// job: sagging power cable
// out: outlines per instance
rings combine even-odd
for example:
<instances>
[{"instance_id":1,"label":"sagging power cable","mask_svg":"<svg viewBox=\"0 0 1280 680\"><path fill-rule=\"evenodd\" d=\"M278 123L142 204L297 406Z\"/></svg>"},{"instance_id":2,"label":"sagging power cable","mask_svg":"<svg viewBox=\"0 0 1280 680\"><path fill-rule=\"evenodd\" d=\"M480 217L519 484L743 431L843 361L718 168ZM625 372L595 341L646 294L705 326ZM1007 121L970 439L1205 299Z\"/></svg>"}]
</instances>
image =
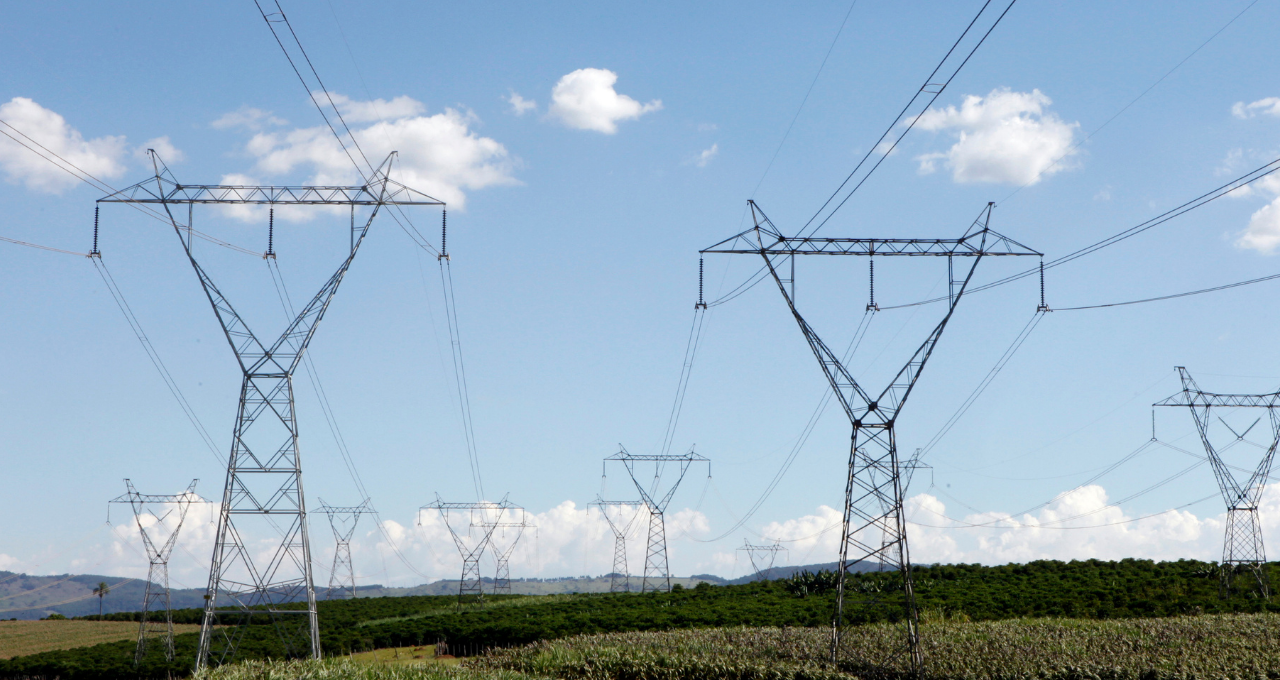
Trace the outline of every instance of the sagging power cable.
<instances>
[{"instance_id":1,"label":"sagging power cable","mask_svg":"<svg viewBox=\"0 0 1280 680\"><path fill-rule=\"evenodd\" d=\"M729 507L717 487L716 492L726 510L735 519L735 523L726 531L711 539L690 539L699 542L709 543L722 540L744 526L764 504L789 470L828 407L835 393L828 385L824 390L819 402L780 467L761 494L741 517L737 516ZM864 313L844 355L842 362L847 364L860 346L868 331L875 314L875 309L868 309Z\"/></svg>"},{"instance_id":2,"label":"sagging power cable","mask_svg":"<svg viewBox=\"0 0 1280 680\"><path fill-rule=\"evenodd\" d=\"M1198 208L1208 204L1274 173L1280 169L1280 157L1270 162L1160 214L1101 240L1045 263L1042 268L1047 269L1065 264L1130 238ZM973 288L971 292L981 292L1038 274L1042 269L1035 267ZM948 297L942 296L910 303L883 307L887 310L916 306L946 301Z\"/></svg>"},{"instance_id":3,"label":"sagging power cable","mask_svg":"<svg viewBox=\"0 0 1280 680\"><path fill-rule=\"evenodd\" d=\"M91 260L134 334L142 346L152 364L157 370L166 386L205 445L221 467L226 467L226 461L220 454L213 439L188 401L150 340L101 257L92 257Z\"/></svg>"},{"instance_id":4,"label":"sagging power cable","mask_svg":"<svg viewBox=\"0 0 1280 680\"><path fill-rule=\"evenodd\" d=\"M669 417L660 451L661 455L668 455L672 446L694 361L696 357L706 311L705 305L700 304L695 307L695 312L686 347L676 394Z\"/></svg>"},{"instance_id":5,"label":"sagging power cable","mask_svg":"<svg viewBox=\"0 0 1280 680\"><path fill-rule=\"evenodd\" d=\"M941 95L1012 8L1017 0L1011 0L969 52L942 83L934 82L934 78L948 62L962 42L986 11L992 0L987 0L944 56L888 127L864 155L845 179L800 230L799 236L811 235L821 229L868 179ZM921 97L927 94L933 95L886 149L882 145ZM841 200L823 217L824 212L854 178L873 154L880 154L880 158L870 168L849 190ZM821 216L821 221L814 223Z\"/></svg>"},{"instance_id":6,"label":"sagging power cable","mask_svg":"<svg viewBox=\"0 0 1280 680\"><path fill-rule=\"evenodd\" d=\"M1043 318L1046 312L1037 311L989 371L951 417L944 424L940 429L922 448L921 457L928 454L953 427L994 380L1021 347Z\"/></svg>"}]
</instances>

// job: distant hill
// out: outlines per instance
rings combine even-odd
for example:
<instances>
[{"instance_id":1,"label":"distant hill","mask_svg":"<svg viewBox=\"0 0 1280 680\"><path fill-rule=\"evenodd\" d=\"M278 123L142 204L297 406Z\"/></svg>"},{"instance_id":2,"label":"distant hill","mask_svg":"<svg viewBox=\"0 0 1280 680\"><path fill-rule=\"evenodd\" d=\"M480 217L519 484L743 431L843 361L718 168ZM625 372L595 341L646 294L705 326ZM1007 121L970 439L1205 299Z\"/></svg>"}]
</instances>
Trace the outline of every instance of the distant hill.
<instances>
[{"instance_id":1,"label":"distant hill","mask_svg":"<svg viewBox=\"0 0 1280 680\"><path fill-rule=\"evenodd\" d=\"M140 609L145 589L145 580L99 575L75 575L37 576L0 571L0 620L14 618L21 620L39 619L55 613L70 617L97 614L99 602L92 592L99 582L105 582L112 588L102 601L103 613L132 612ZM608 592L610 588L610 575L511 580L512 593L532 595ZM394 597L418 595L452 595L458 592L459 580L448 579L411 587L358 586L357 597ZM672 577L672 583L691 588L703 581L718 586L743 584L759 579L753 574L730 580L711 574L698 574L688 577ZM205 590L200 588L170 590L173 609L203 607ZM770 575L774 579L785 578L801 571L835 570L833 563L775 567ZM639 591L642 579L633 574L630 578L631 590ZM875 571L876 565L861 565L860 571ZM492 579L485 578L484 585L486 591L493 587ZM317 588L317 596L323 598L325 589Z\"/></svg>"}]
</instances>

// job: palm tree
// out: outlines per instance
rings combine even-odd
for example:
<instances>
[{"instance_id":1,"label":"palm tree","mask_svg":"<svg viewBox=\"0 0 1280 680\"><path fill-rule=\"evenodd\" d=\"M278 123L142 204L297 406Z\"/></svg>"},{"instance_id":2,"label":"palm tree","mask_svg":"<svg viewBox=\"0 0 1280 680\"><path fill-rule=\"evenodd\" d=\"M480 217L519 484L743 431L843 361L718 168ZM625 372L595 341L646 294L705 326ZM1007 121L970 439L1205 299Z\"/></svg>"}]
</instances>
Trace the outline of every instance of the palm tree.
<instances>
[{"instance_id":1,"label":"palm tree","mask_svg":"<svg viewBox=\"0 0 1280 680\"><path fill-rule=\"evenodd\" d=\"M103 612L103 599L110 591L109 585L105 582L100 582L94 590L92 591L94 595L98 596L100 601L99 612L99 620L101 620Z\"/></svg>"}]
</instances>

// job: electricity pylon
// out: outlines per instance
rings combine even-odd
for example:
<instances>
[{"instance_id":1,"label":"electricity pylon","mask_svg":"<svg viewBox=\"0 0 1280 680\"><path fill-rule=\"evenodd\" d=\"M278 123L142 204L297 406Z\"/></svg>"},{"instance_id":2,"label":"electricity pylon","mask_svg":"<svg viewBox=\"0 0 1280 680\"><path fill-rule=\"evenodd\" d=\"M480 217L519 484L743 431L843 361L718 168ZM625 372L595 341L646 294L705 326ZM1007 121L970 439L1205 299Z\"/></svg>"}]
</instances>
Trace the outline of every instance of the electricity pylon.
<instances>
[{"instance_id":1,"label":"electricity pylon","mask_svg":"<svg viewBox=\"0 0 1280 680\"><path fill-rule=\"evenodd\" d=\"M1041 256L1041 254L989 229L991 203L959 239L904 239L785 237L753 201L748 201L755 226L699 252L760 255L853 427L839 556L839 574L830 656L833 663L838 657L843 624L843 608L847 597L844 574L859 562L874 560L900 572L902 579L905 633L902 647L887 660L907 655L911 672L918 677L923 671L923 658L918 637L918 613L915 600L903 507L903 487L894 424L983 256ZM878 394L868 392L855 379L838 355L827 347L797 309L794 296L795 257L810 255L946 257L948 268L948 305L945 315L887 387ZM956 273L955 258L971 258L968 270ZM785 263L792 267L787 279L778 271Z\"/></svg>"},{"instance_id":2,"label":"electricity pylon","mask_svg":"<svg viewBox=\"0 0 1280 680\"><path fill-rule=\"evenodd\" d=\"M506 515L491 521L482 518L475 526L480 529L492 529L489 542L494 554L496 564L493 594L511 594L509 567L509 560L525 528L536 528L536 524L529 519L527 511L522 507L509 503L502 515ZM507 536L507 531L512 531L511 535Z\"/></svg>"},{"instance_id":3,"label":"electricity pylon","mask_svg":"<svg viewBox=\"0 0 1280 680\"><path fill-rule=\"evenodd\" d=\"M327 516L336 541L335 554L328 588L324 599L332 599L335 593L352 599L356 598L354 570L350 549L350 542L361 515L371 511L367 497L360 505L349 507L333 507L319 499L319 510Z\"/></svg>"},{"instance_id":4,"label":"electricity pylon","mask_svg":"<svg viewBox=\"0 0 1280 680\"><path fill-rule=\"evenodd\" d=\"M744 539L744 545L736 550L746 552L753 568L753 573L758 576L758 580L767 581L772 579L772 572L777 553L787 551L778 542L768 545L753 545Z\"/></svg>"},{"instance_id":5,"label":"electricity pylon","mask_svg":"<svg viewBox=\"0 0 1280 680\"><path fill-rule=\"evenodd\" d=\"M664 512L692 462L707 462L710 478L710 461L693 450L681 455L632 455L620 444L619 452L605 459L606 466L609 461L622 462L641 496L642 501L650 515L644 570L641 587L641 593L651 590L667 591L671 589L665 530ZM678 475L665 494L661 493L661 472L665 462L677 462L679 469ZM655 475L648 488L635 476L635 462L655 462Z\"/></svg>"},{"instance_id":6,"label":"electricity pylon","mask_svg":"<svg viewBox=\"0 0 1280 680\"><path fill-rule=\"evenodd\" d=\"M444 502L437 493L436 502L421 507L420 510L434 510L439 512L463 560L463 565L459 588L459 606L463 603L465 595L475 595L477 600L483 600L482 578L480 571L480 561L498 524L507 510L512 507L505 497L499 502L484 501L476 502ZM468 517L465 534L461 534L450 521L450 511L467 511ZM418 524L422 526L420 514Z\"/></svg>"},{"instance_id":7,"label":"electricity pylon","mask_svg":"<svg viewBox=\"0 0 1280 680\"><path fill-rule=\"evenodd\" d=\"M1177 367L1183 387L1182 391L1153 405L1188 407L1192 415L1227 508L1227 519L1222 557L1221 595L1228 595L1235 572L1248 571L1255 577L1259 592L1264 599L1269 597L1269 585L1265 570L1266 561L1258 508L1280 439L1280 392L1265 394L1220 394L1201 391L1185 367ZM1220 456L1221 451L1211 443L1209 435L1210 415L1213 408L1265 408L1272 431L1272 439L1256 469L1243 485L1238 481ZM1228 425L1237 442L1242 440L1255 423L1238 434Z\"/></svg>"},{"instance_id":8,"label":"electricity pylon","mask_svg":"<svg viewBox=\"0 0 1280 680\"><path fill-rule=\"evenodd\" d=\"M197 502L210 502L193 492L198 480L193 480L184 493L169 495L140 494L129 479L124 479L128 492L108 502L113 504L121 503L130 505L149 560L149 566L134 662L136 666L144 658L148 639L162 637L166 659L172 662L174 654L173 629L168 573L168 561L190 505ZM163 514L157 515L152 508L157 505L164 506ZM157 618L161 604L164 610L163 622Z\"/></svg>"},{"instance_id":9,"label":"electricity pylon","mask_svg":"<svg viewBox=\"0 0 1280 680\"><path fill-rule=\"evenodd\" d=\"M444 206L443 202L389 179L394 151L362 186L248 186L179 184L154 151L150 151L155 176L98 200L102 203L161 204L211 305L242 372L242 385L213 553L196 667L230 662L252 616L269 616L282 640L287 656L321 656L292 377L376 216L383 206L418 205ZM192 248L192 213L196 204L236 205L351 206L350 249L338 268L278 338L271 343L256 336L199 263ZM357 223L356 207L369 208L367 219ZM186 206L186 224L180 221L176 208ZM302 600L306 608L291 606Z\"/></svg>"},{"instance_id":10,"label":"electricity pylon","mask_svg":"<svg viewBox=\"0 0 1280 680\"><path fill-rule=\"evenodd\" d=\"M635 521L639 516L639 508L644 504L640 501L609 501L598 498L588 505L598 508L608 524L614 536L613 568L610 574L610 592L630 592L630 580L626 550L626 537ZM616 522L610 517L608 511L609 506L621 508L632 507L638 508L627 525L621 525L621 515Z\"/></svg>"}]
</instances>

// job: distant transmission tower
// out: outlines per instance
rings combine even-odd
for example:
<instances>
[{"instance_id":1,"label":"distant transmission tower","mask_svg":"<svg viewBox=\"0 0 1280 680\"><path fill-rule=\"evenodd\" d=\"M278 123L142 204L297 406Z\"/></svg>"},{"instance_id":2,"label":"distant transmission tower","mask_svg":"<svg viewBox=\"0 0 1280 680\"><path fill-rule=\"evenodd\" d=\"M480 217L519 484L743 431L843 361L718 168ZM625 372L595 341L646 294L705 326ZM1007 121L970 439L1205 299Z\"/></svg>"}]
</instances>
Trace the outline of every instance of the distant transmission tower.
<instances>
[{"instance_id":1,"label":"distant transmission tower","mask_svg":"<svg viewBox=\"0 0 1280 680\"><path fill-rule=\"evenodd\" d=\"M844 573L862 561L872 561L901 572L904 597L905 646L912 674L919 676L923 671L923 658L918 637L918 622L903 506L903 487L894 424L983 256L1038 256L1042 255L989 229L991 203L960 239L897 239L784 237L753 201L748 201L755 226L700 252L760 255L853 426L844 508L837 591L830 659L835 662L839 654L846 594ZM841 356L829 349L797 309L795 301L795 257L810 255L946 257L948 268L948 303L946 314L886 388L878 394L869 393L853 377ZM968 269L956 273L956 258L971 258ZM873 277L868 313L877 312ZM785 278L779 270L786 265L791 268Z\"/></svg>"},{"instance_id":2,"label":"distant transmission tower","mask_svg":"<svg viewBox=\"0 0 1280 680\"><path fill-rule=\"evenodd\" d=\"M1264 599L1269 598L1269 585L1265 570L1266 561L1258 507L1280 440L1280 392L1265 394L1220 394L1201 391L1185 367L1177 367L1183 387L1182 391L1153 405L1189 407L1227 508L1228 513L1223 547L1221 591L1224 597L1229 594L1233 579L1237 572L1244 571L1253 574L1259 592ZM1257 420L1241 433L1236 433L1225 420L1219 419L1235 436L1235 440L1221 449L1215 447L1209 437L1210 415L1213 408L1266 408L1272 435L1271 440L1255 470L1243 485L1238 481L1219 454L1227 448L1244 440L1245 435L1257 424Z\"/></svg>"},{"instance_id":3,"label":"distant transmission tower","mask_svg":"<svg viewBox=\"0 0 1280 680\"><path fill-rule=\"evenodd\" d=\"M476 524L477 528L492 530L489 542L494 554L496 565L493 593L497 595L502 594L511 595L509 568L509 560L526 528L536 528L536 524L531 521L525 508L509 503L499 518L490 521L483 519Z\"/></svg>"},{"instance_id":4,"label":"distant transmission tower","mask_svg":"<svg viewBox=\"0 0 1280 680\"><path fill-rule=\"evenodd\" d=\"M148 639L162 638L166 660L172 661L174 656L173 628L168 573L168 561L190 505L197 502L209 502L193 492L198 480L193 480L184 493L171 495L145 495L138 492L129 479L124 479L128 492L108 502L130 505L149 560L149 566L134 662L138 665L144 657ZM165 613L162 621L158 617L161 606ZM162 514L156 514L155 506L162 506Z\"/></svg>"},{"instance_id":5,"label":"distant transmission tower","mask_svg":"<svg viewBox=\"0 0 1280 680\"><path fill-rule=\"evenodd\" d=\"M665 530L664 512L691 464L695 462L707 462L710 478L710 460L691 450L683 455L632 455L620 444L619 452L606 458L604 462L615 461L622 462L638 491L650 517L644 569L641 587L641 593L651 590L667 591L671 589ZM678 463L678 474L665 493L661 493L663 464L669 462ZM647 487L635 474L636 462L654 462L654 476Z\"/></svg>"},{"instance_id":6,"label":"distant transmission tower","mask_svg":"<svg viewBox=\"0 0 1280 680\"><path fill-rule=\"evenodd\" d=\"M758 576L758 580L767 581L772 579L772 572L777 553L787 551L778 542L768 545L753 545L744 539L744 545L736 550L746 552L753 569L753 573Z\"/></svg>"},{"instance_id":7,"label":"distant transmission tower","mask_svg":"<svg viewBox=\"0 0 1280 680\"><path fill-rule=\"evenodd\" d=\"M627 560L626 547L626 537L634 523L640 514L638 510L644 504L640 501L609 501L598 498L588 505L597 507L609 525L614 536L613 566L610 576L610 592L630 592L630 578ZM624 526L620 515L617 521L610 517L608 511L609 507L616 507L620 509L630 507L638 509Z\"/></svg>"},{"instance_id":8,"label":"distant transmission tower","mask_svg":"<svg viewBox=\"0 0 1280 680\"><path fill-rule=\"evenodd\" d=\"M361 515L370 512L369 499L365 499L360 505L351 507L335 507L327 504L319 498L320 511L327 516L336 541L335 554L328 588L324 599L333 599L336 592L340 597L354 599L356 596L354 570L350 549L350 542Z\"/></svg>"},{"instance_id":9,"label":"distant transmission tower","mask_svg":"<svg viewBox=\"0 0 1280 680\"><path fill-rule=\"evenodd\" d=\"M480 562L494 531L511 505L505 497L499 502L444 502L438 494L435 502L423 507L419 510L434 510L439 513L452 537L463 561L462 573L459 586L459 606L467 595L474 595L479 600L483 600L483 592ZM450 520L450 512L465 512L467 517L466 529L461 534Z\"/></svg>"},{"instance_id":10,"label":"distant transmission tower","mask_svg":"<svg viewBox=\"0 0 1280 680\"><path fill-rule=\"evenodd\" d=\"M98 200L102 203L159 204L167 215L221 325L242 372L242 387L219 517L196 664L198 668L230 661L251 617L267 615L272 620L289 656L321 656L292 377L375 217L384 206L419 205L444 206L442 202L389 179L394 151L362 186L249 186L180 184L152 150L154 177ZM279 337L271 342L255 335L199 262L193 249L193 209L196 204L350 207L350 248L339 267ZM357 223L356 207L368 207L368 217ZM269 233L267 257L275 254ZM262 550L269 541L275 549ZM292 605L304 601L303 609Z\"/></svg>"}]
</instances>

